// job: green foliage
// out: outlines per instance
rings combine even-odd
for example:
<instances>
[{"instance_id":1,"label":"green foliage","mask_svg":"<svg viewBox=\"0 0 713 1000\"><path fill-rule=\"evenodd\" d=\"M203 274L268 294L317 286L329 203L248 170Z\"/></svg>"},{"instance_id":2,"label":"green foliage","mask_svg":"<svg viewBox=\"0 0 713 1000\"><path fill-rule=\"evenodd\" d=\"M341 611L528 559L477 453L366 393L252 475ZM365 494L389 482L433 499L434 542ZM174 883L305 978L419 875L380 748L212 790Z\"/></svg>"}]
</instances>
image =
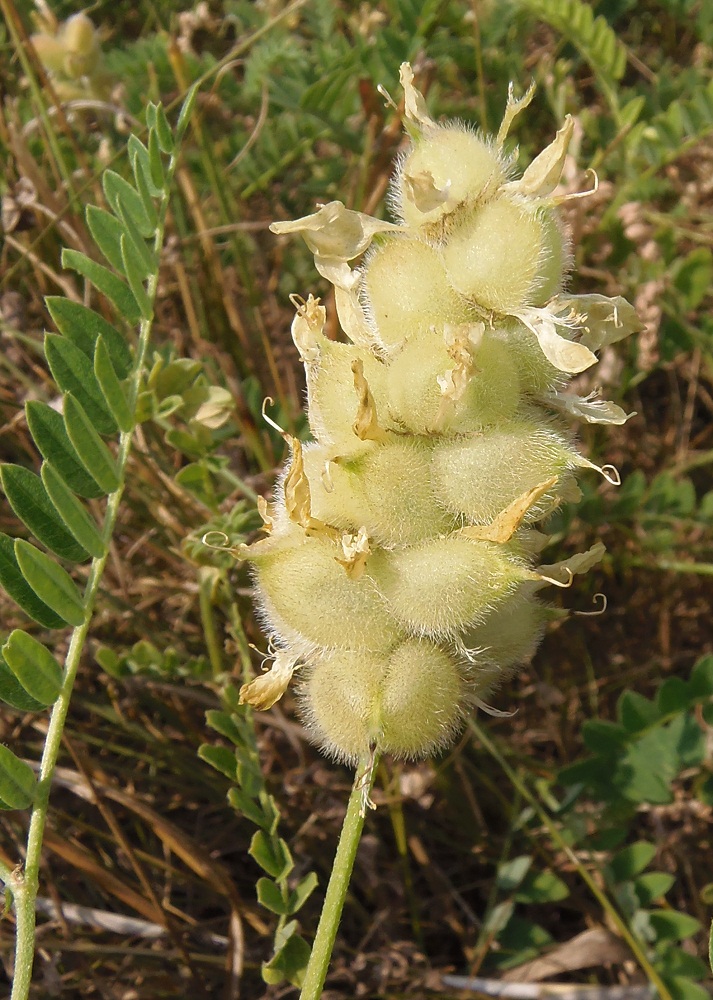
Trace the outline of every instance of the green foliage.
<instances>
[{"instance_id":1,"label":"green foliage","mask_svg":"<svg viewBox=\"0 0 713 1000\"><path fill-rule=\"evenodd\" d=\"M626 49L603 16L594 16L593 6L580 0L522 0L523 5L536 16L552 25L568 41L575 46L597 75L603 91L609 100L613 111L619 110L614 84L622 78L626 65Z\"/></svg>"},{"instance_id":2,"label":"green foliage","mask_svg":"<svg viewBox=\"0 0 713 1000\"><path fill-rule=\"evenodd\" d=\"M0 467L1 487L15 514L39 543L68 565L92 560L92 577L83 594L69 571L43 550L24 539L0 535L0 581L6 591L29 616L49 630L71 626L85 635L117 510L109 505L101 526L78 497L97 498L121 492L128 441L135 425L134 404L143 351L133 357L121 332L91 308L53 296L47 304L60 332L45 334L44 353L53 378L62 394L62 414L37 400L26 404L27 424L45 460L39 476L26 467L7 463ZM89 207L86 222L113 271L75 250L65 250L62 260L112 301L121 320L150 322L157 279L158 258L168 195L168 175L164 175L156 146L173 149L173 139L163 111L153 107L146 159L136 151L145 148L134 139L134 180L142 179L141 191L148 187L144 172L148 160L152 189L161 202L159 208L126 180L107 170L103 187L114 213ZM29 633L15 628L1 649L0 694L11 707L27 712L52 707L63 691L68 699L77 664L63 668L46 647ZM3 746L0 764L0 802L3 808L28 808L33 802L34 777L30 768ZM123 437L118 457L105 439L114 437L120 427ZM128 286L114 272L126 275Z\"/></svg>"},{"instance_id":3,"label":"green foliage","mask_svg":"<svg viewBox=\"0 0 713 1000\"><path fill-rule=\"evenodd\" d=\"M702 766L706 753L705 737L695 715L696 705L709 706L713 697L713 657L709 656L698 661L688 682L673 676L662 683L654 701L632 691L624 691L617 705L617 721L613 723L594 719L585 723L582 736L590 756L569 766L559 777L567 785L581 784L583 789L605 802L612 817L630 814L633 807L644 802L665 804L672 801L672 783L685 768Z\"/></svg>"},{"instance_id":4,"label":"green foliage","mask_svg":"<svg viewBox=\"0 0 713 1000\"><path fill-rule=\"evenodd\" d=\"M705 801L705 784L708 776L706 738L699 719L713 719L713 655L697 661L687 681L673 675L661 683L653 700L627 689L619 697L616 722L593 718L585 723L582 735L588 754L559 771L556 784L540 795L548 801L558 833L570 851L596 865L608 899L637 940L672 997L704 998L701 983L707 973L705 962L693 955L687 942L701 931L701 921L675 908L665 898L677 885L677 875L654 868L662 847L657 839L641 839L638 809L670 804L683 780ZM532 854L522 854L505 860L498 866L493 895L480 940L491 934L499 943L487 960L498 969L512 968L537 956L552 940L534 918L532 906L561 901L569 896L569 887L549 868L538 871ZM515 827L526 830L533 818L530 806L522 811ZM542 829L537 825L532 834L539 839Z\"/></svg>"},{"instance_id":5,"label":"green foliage","mask_svg":"<svg viewBox=\"0 0 713 1000\"><path fill-rule=\"evenodd\" d=\"M252 837L249 853L267 875L258 879L256 885L257 899L263 907L278 917L275 933L273 956L261 967L265 983L276 984L287 981L297 986L301 985L310 952L309 944L300 936L298 920L288 920L298 912L317 886L317 877L312 871L296 882L290 878L295 866L288 845L278 832L281 815L276 799L268 790L262 770L250 708L239 704L236 689L228 688L224 695L226 702L233 709L229 712L208 711L206 718L209 725L232 744L235 750L204 743L199 750L199 755L229 779L232 785L228 793L230 805L258 828Z\"/></svg>"},{"instance_id":6,"label":"green foliage","mask_svg":"<svg viewBox=\"0 0 713 1000\"><path fill-rule=\"evenodd\" d=\"M176 650L169 647L161 650L148 640L139 640L127 653L120 655L112 647L102 646L96 652L95 657L97 662L108 675L117 680L138 676L149 679L178 681L182 679L199 680L207 680L210 675L210 665L205 657L186 660Z\"/></svg>"}]
</instances>

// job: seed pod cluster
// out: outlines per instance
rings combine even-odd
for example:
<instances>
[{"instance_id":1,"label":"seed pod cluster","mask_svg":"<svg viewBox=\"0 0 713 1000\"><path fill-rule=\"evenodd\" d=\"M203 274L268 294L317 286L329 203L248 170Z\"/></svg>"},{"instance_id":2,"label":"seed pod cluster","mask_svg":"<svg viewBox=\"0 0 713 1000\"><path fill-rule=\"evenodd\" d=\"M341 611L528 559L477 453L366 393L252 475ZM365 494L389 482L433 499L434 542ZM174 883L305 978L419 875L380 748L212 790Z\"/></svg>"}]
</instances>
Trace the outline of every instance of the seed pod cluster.
<instances>
[{"instance_id":1,"label":"seed pod cluster","mask_svg":"<svg viewBox=\"0 0 713 1000\"><path fill-rule=\"evenodd\" d=\"M271 669L243 687L242 699L262 709L279 698L298 667L303 716L316 743L342 760L357 761L375 750L409 758L428 754L452 741L469 710L535 649L552 611L538 597L547 584L566 585L601 558L602 545L553 566L536 566L546 538L541 525L555 507L578 496L575 473L591 464L579 454L567 418L621 424L627 417L617 405L564 393L567 378L595 362L594 351L638 329L633 309L621 298L566 295L562 286L572 257L558 217L555 193L574 124L570 119L518 179L503 146L510 124L531 98L509 99L499 135L490 139L462 125L432 121L406 63L401 69L409 147L398 161L390 197L396 223L374 219L331 201L312 216L272 226L276 233L300 232L314 253L317 270L335 286L335 303L347 342L334 342L324 335L325 310L315 298L298 300L292 335L306 369L311 442L303 445L295 438L272 505L261 505L267 536L241 551L253 567L258 608L276 651Z\"/></svg>"}]
</instances>

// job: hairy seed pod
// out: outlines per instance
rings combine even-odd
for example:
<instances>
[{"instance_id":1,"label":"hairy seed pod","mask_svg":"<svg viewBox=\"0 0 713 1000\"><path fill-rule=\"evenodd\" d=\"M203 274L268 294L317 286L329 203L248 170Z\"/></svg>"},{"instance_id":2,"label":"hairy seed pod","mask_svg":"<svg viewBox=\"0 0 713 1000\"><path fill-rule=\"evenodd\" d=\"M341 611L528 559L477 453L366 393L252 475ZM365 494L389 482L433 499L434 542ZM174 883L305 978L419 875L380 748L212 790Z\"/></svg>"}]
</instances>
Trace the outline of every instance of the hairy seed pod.
<instances>
[{"instance_id":1,"label":"hairy seed pod","mask_svg":"<svg viewBox=\"0 0 713 1000\"><path fill-rule=\"evenodd\" d=\"M309 536L299 527L291 535L262 556L253 555L256 571L257 601L268 622L280 634L292 640L305 641L316 646L357 648L361 645L369 650L383 650L391 648L398 638L386 606L370 579L365 577L355 580L347 575L338 560L340 552L332 540Z\"/></svg>"},{"instance_id":2,"label":"hairy seed pod","mask_svg":"<svg viewBox=\"0 0 713 1000\"><path fill-rule=\"evenodd\" d=\"M594 363L596 351L638 328L633 311L623 299L565 294L562 289L572 259L553 193L559 182L573 129L571 118L517 179L502 146L511 123L532 97L510 98L497 138L487 138L457 123L440 125L431 119L404 63L405 120L412 143L397 165L390 201L401 224L384 222L331 201L303 219L273 225L275 233L303 232L321 274L333 283L337 314L350 343L335 343L324 336L326 310L311 296L300 300L291 332L306 369L310 428L315 440L304 445L288 436L291 458L278 481L272 506L261 502L268 537L240 550L253 566L258 604L275 649L273 667L243 687L240 697L259 708L269 708L299 666L302 714L313 741L340 760L367 761L378 751L409 759L429 754L453 741L467 713L534 650L553 611L536 596L547 583L565 587L601 559L603 545L536 569L548 537L536 528L554 507L577 496L575 473L587 463L562 415L600 423L622 423L627 417L617 405L563 392L570 377Z\"/></svg>"},{"instance_id":3,"label":"hairy seed pod","mask_svg":"<svg viewBox=\"0 0 713 1000\"><path fill-rule=\"evenodd\" d=\"M395 213L409 226L416 228L434 223L464 203L485 199L494 193L506 177L503 159L493 142L458 124L432 128L422 134L398 163L390 200Z\"/></svg>"},{"instance_id":4,"label":"hairy seed pod","mask_svg":"<svg viewBox=\"0 0 713 1000\"><path fill-rule=\"evenodd\" d=\"M522 416L476 434L438 443L433 452L431 479L435 495L448 510L464 516L471 524L487 524L526 490L533 488L553 475L569 480L568 472L576 465L576 453L566 436L543 422L535 423ZM528 512L526 520L538 520L552 505L561 492L563 483L559 480Z\"/></svg>"},{"instance_id":5,"label":"hairy seed pod","mask_svg":"<svg viewBox=\"0 0 713 1000\"><path fill-rule=\"evenodd\" d=\"M468 303L454 292L438 250L424 241L395 237L384 237L383 242L368 255L363 267L362 290L366 310L374 325L379 342L388 349L399 344L408 337L445 322L454 323L466 322L473 315Z\"/></svg>"},{"instance_id":6,"label":"hairy seed pod","mask_svg":"<svg viewBox=\"0 0 713 1000\"><path fill-rule=\"evenodd\" d=\"M447 639L483 620L524 578L522 567L509 558L504 547L485 542L474 541L459 534L451 534L392 552L382 552L372 558L368 571L397 622L412 633L438 639Z\"/></svg>"},{"instance_id":7,"label":"hairy seed pod","mask_svg":"<svg viewBox=\"0 0 713 1000\"><path fill-rule=\"evenodd\" d=\"M559 283L564 255L563 247L557 245L559 231L542 211L534 211L506 197L500 197L466 214L449 235L443 250L443 259L448 277L455 290L484 308L500 313L511 313L523 306L536 304L553 293Z\"/></svg>"},{"instance_id":8,"label":"hairy seed pod","mask_svg":"<svg viewBox=\"0 0 713 1000\"><path fill-rule=\"evenodd\" d=\"M424 640L406 640L388 655L366 653L362 650L338 650L320 655L307 669L307 680L301 692L303 715L312 735L327 752L339 758L353 759L368 753L370 746L376 745L398 757L422 756L425 747L434 750L449 743L461 722L466 684L454 657L436 645Z\"/></svg>"},{"instance_id":9,"label":"hairy seed pod","mask_svg":"<svg viewBox=\"0 0 713 1000\"><path fill-rule=\"evenodd\" d=\"M395 426L402 430L425 436L472 431L507 420L515 413L520 397L519 378L515 360L506 343L486 333L481 324L474 326L435 328L409 338L390 360L387 367L385 389L388 413Z\"/></svg>"}]
</instances>

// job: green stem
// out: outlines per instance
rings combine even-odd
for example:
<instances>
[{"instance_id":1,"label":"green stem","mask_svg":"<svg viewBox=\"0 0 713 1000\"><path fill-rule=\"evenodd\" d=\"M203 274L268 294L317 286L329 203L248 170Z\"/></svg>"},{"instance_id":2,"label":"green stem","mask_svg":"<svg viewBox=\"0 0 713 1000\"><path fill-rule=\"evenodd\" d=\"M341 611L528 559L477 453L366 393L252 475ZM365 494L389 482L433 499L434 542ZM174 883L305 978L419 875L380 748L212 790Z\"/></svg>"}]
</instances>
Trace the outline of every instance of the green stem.
<instances>
[{"instance_id":1,"label":"green stem","mask_svg":"<svg viewBox=\"0 0 713 1000\"><path fill-rule=\"evenodd\" d=\"M348 804L317 930L300 995L300 1000L320 1000L328 969L365 818L365 804L373 781L376 761L372 759L360 762Z\"/></svg>"},{"instance_id":2,"label":"green stem","mask_svg":"<svg viewBox=\"0 0 713 1000\"><path fill-rule=\"evenodd\" d=\"M35 905L38 889L43 837L48 813L50 792L74 685L102 576L109 554L109 543L113 534L125 485L125 471L133 437L133 430L120 435L118 452L119 488L108 498L103 530L107 553L93 560L84 595L85 622L73 631L66 658L62 687L59 696L52 709L41 761L28 834L24 870L12 873L7 883L14 896L16 919L15 967L11 1000L27 1000L31 984L34 955ZM129 398L130 406L135 406L151 333L153 317L141 320L138 347ZM163 198L160 204L154 242L157 262L162 248L171 181L177 164L177 149L171 158L167 172ZM154 301L158 284L158 266L148 281L146 291L150 301Z\"/></svg>"},{"instance_id":3,"label":"green stem","mask_svg":"<svg viewBox=\"0 0 713 1000\"><path fill-rule=\"evenodd\" d=\"M208 567L202 567L198 569L199 591L199 602L201 621L206 645L214 679L224 672L225 666L223 661L222 648L218 635L213 608L213 593L215 581L215 571Z\"/></svg>"}]
</instances>

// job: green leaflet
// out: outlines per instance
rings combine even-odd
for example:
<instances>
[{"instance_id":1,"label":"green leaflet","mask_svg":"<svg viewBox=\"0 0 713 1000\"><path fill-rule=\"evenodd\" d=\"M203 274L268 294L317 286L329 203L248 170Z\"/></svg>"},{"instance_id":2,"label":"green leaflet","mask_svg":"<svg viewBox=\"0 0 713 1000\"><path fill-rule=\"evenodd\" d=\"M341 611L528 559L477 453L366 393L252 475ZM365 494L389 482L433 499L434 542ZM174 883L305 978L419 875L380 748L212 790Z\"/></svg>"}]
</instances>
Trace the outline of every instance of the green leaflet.
<instances>
[{"instance_id":1,"label":"green leaflet","mask_svg":"<svg viewBox=\"0 0 713 1000\"><path fill-rule=\"evenodd\" d=\"M89 554L68 529L51 500L42 480L28 469L15 465L7 464L0 467L0 479L2 487L11 506L17 516L40 542L61 558L74 562L84 562Z\"/></svg>"},{"instance_id":2,"label":"green leaflet","mask_svg":"<svg viewBox=\"0 0 713 1000\"><path fill-rule=\"evenodd\" d=\"M59 296L48 296L45 300L51 316L60 333L69 339L89 357L93 358L97 337L102 336L105 342L118 377L122 379L127 377L132 367L132 356L129 346L123 336L99 314L81 304Z\"/></svg>"},{"instance_id":3,"label":"green leaflet","mask_svg":"<svg viewBox=\"0 0 713 1000\"><path fill-rule=\"evenodd\" d=\"M15 554L14 539L0 532L0 584L6 592L27 615L45 628L57 629L66 627L66 622L37 596L25 579L19 566Z\"/></svg>"},{"instance_id":4,"label":"green leaflet","mask_svg":"<svg viewBox=\"0 0 713 1000\"><path fill-rule=\"evenodd\" d=\"M283 880L295 866L286 843L280 838L274 840L262 830L258 830L253 836L248 852L267 873L275 880Z\"/></svg>"},{"instance_id":5,"label":"green leaflet","mask_svg":"<svg viewBox=\"0 0 713 1000\"><path fill-rule=\"evenodd\" d=\"M35 712L45 708L45 704L32 697L21 684L2 656L0 656L0 700L20 711L28 711Z\"/></svg>"},{"instance_id":6,"label":"green leaflet","mask_svg":"<svg viewBox=\"0 0 713 1000\"><path fill-rule=\"evenodd\" d=\"M27 633L16 628L10 635L2 650L5 661L24 691L43 706L50 706L56 701L61 689L63 677L62 669L47 648Z\"/></svg>"},{"instance_id":7,"label":"green leaflet","mask_svg":"<svg viewBox=\"0 0 713 1000\"><path fill-rule=\"evenodd\" d=\"M154 172L151 164L149 151L146 147L133 133L128 139L128 152L138 191L143 201L147 198L152 205L154 198L162 197L164 181L163 168L161 163L161 182L157 185L154 180ZM149 133L149 142L152 142L151 133Z\"/></svg>"},{"instance_id":8,"label":"green leaflet","mask_svg":"<svg viewBox=\"0 0 713 1000\"><path fill-rule=\"evenodd\" d=\"M104 399L121 431L128 432L132 430L135 424L134 418L123 388L112 363L110 355L103 338L99 337L96 343L94 355L94 374L103 393Z\"/></svg>"},{"instance_id":9,"label":"green leaflet","mask_svg":"<svg viewBox=\"0 0 713 1000\"><path fill-rule=\"evenodd\" d=\"M15 542L15 555L20 569L28 584L39 598L62 618L68 625L79 626L84 624L85 610L83 602L78 590L68 573L51 558L29 543L18 538Z\"/></svg>"},{"instance_id":10,"label":"green leaflet","mask_svg":"<svg viewBox=\"0 0 713 1000\"><path fill-rule=\"evenodd\" d=\"M57 334L45 334L45 352L50 369L55 380L64 393L72 393L81 404L93 424L100 433L109 435L115 433L117 429L115 421L105 401L100 387L94 375L93 366L85 354L69 340Z\"/></svg>"},{"instance_id":11,"label":"green leaflet","mask_svg":"<svg viewBox=\"0 0 713 1000\"><path fill-rule=\"evenodd\" d=\"M175 144L173 140L173 134L164 110L162 104L157 104L155 109L154 120L154 126L159 145L164 153L172 153L175 148ZM181 121L179 117L179 128Z\"/></svg>"},{"instance_id":12,"label":"green leaflet","mask_svg":"<svg viewBox=\"0 0 713 1000\"><path fill-rule=\"evenodd\" d=\"M112 214L91 204L86 211L86 218L93 240L111 266L121 274L125 274L121 253L120 244L121 237L125 231L121 222Z\"/></svg>"},{"instance_id":13,"label":"green leaflet","mask_svg":"<svg viewBox=\"0 0 713 1000\"><path fill-rule=\"evenodd\" d=\"M41 478L50 500L64 523L78 543L93 557L100 558L105 554L106 548L96 523L51 464L44 462L41 471Z\"/></svg>"},{"instance_id":14,"label":"green leaflet","mask_svg":"<svg viewBox=\"0 0 713 1000\"><path fill-rule=\"evenodd\" d=\"M114 171L108 169L103 176L102 184L108 201L117 216L123 218L128 216L132 218L139 231L144 238L149 238L154 234L158 219L154 205L145 205L140 195L127 181Z\"/></svg>"},{"instance_id":15,"label":"green leaflet","mask_svg":"<svg viewBox=\"0 0 713 1000\"><path fill-rule=\"evenodd\" d=\"M132 216L124 214L121 221L124 230L123 234L129 246L136 271L140 273L142 282L156 271L156 258L153 250L142 235ZM124 263L122 270L129 277Z\"/></svg>"},{"instance_id":16,"label":"green leaflet","mask_svg":"<svg viewBox=\"0 0 713 1000\"><path fill-rule=\"evenodd\" d=\"M30 766L18 758L5 746L0 743L0 807L7 809L28 809L34 799L36 784L34 772Z\"/></svg>"},{"instance_id":17,"label":"green leaflet","mask_svg":"<svg viewBox=\"0 0 713 1000\"><path fill-rule=\"evenodd\" d=\"M115 459L96 431L89 417L78 400L69 392L64 399L64 420L68 436L83 466L96 480L106 493L113 493L120 485Z\"/></svg>"},{"instance_id":18,"label":"green leaflet","mask_svg":"<svg viewBox=\"0 0 713 1000\"><path fill-rule=\"evenodd\" d=\"M132 244L125 234L121 236L121 250L124 268L130 288L138 305L143 319L150 320L153 315L153 304L144 286L145 272L139 265Z\"/></svg>"},{"instance_id":19,"label":"green leaflet","mask_svg":"<svg viewBox=\"0 0 713 1000\"><path fill-rule=\"evenodd\" d=\"M119 313L130 323L135 323L140 317L140 310L131 291L121 278L105 267L92 260L83 253L65 248L62 253L62 266L74 270L83 276L112 302Z\"/></svg>"},{"instance_id":20,"label":"green leaflet","mask_svg":"<svg viewBox=\"0 0 713 1000\"><path fill-rule=\"evenodd\" d=\"M256 882L256 887L258 902L264 907L270 911L278 915L288 915L290 911L287 899L283 898L282 892L279 886L273 880L263 877Z\"/></svg>"},{"instance_id":21,"label":"green leaflet","mask_svg":"<svg viewBox=\"0 0 713 1000\"><path fill-rule=\"evenodd\" d=\"M605 77L615 80L620 80L626 67L627 54L625 46L619 41L615 33L603 16L595 17L591 6L578 0L523 0L523 5L543 20L551 24L576 46L595 71Z\"/></svg>"},{"instance_id":22,"label":"green leaflet","mask_svg":"<svg viewBox=\"0 0 713 1000\"><path fill-rule=\"evenodd\" d=\"M97 482L81 462L73 445L69 438L62 415L47 404L39 401L31 401L26 404L26 413L29 429L40 452L45 460L49 461L72 490L81 496L94 499L104 496L106 492Z\"/></svg>"},{"instance_id":23,"label":"green leaflet","mask_svg":"<svg viewBox=\"0 0 713 1000\"><path fill-rule=\"evenodd\" d=\"M161 193L163 190L165 182L159 137L156 131L150 129L148 137L148 156L149 176L155 190ZM142 160L142 168L145 168Z\"/></svg>"}]
</instances>

